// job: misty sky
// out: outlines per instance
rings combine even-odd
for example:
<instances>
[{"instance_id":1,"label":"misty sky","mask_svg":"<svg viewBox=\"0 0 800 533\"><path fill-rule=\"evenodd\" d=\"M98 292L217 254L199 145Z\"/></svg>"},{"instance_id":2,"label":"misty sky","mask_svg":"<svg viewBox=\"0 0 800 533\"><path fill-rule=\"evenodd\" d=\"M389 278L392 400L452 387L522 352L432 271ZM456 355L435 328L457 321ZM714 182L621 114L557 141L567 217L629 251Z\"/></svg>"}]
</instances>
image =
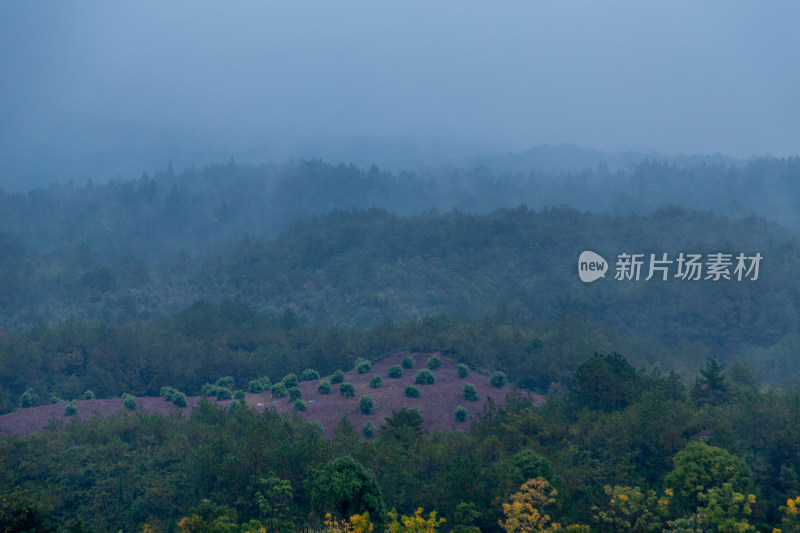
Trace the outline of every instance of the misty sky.
<instances>
[{"instance_id":1,"label":"misty sky","mask_svg":"<svg viewBox=\"0 0 800 533\"><path fill-rule=\"evenodd\" d=\"M651 150L667 153L721 153L737 157L767 154L782 156L800 153L800 2L683 1L656 2L484 1L213 2L180 0L172 1L111 2L105 1L3 2L0 6L0 127L1 155L8 159L14 152L46 147L78 157L95 150L150 143L153 150L167 138L176 147L234 150L271 139L354 135L467 143L489 150L523 150L534 145L568 143L604 151Z\"/></svg>"}]
</instances>

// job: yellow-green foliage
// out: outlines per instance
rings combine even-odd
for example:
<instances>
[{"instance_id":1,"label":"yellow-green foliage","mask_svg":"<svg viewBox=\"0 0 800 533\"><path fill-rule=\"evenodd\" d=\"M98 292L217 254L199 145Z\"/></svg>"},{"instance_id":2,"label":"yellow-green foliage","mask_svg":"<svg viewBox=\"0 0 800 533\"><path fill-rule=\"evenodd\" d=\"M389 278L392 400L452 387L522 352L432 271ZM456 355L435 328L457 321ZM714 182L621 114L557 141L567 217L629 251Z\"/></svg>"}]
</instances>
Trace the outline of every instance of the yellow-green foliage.
<instances>
[{"instance_id":1,"label":"yellow-green foliage","mask_svg":"<svg viewBox=\"0 0 800 533\"><path fill-rule=\"evenodd\" d=\"M374 527L370 520L370 516L367 511L362 514L354 514L347 519L340 522L332 517L330 513L325 514L325 533L372 533Z\"/></svg>"},{"instance_id":2,"label":"yellow-green foliage","mask_svg":"<svg viewBox=\"0 0 800 533\"><path fill-rule=\"evenodd\" d=\"M604 491L610 499L609 505L602 509L594 507L595 521L617 531L644 532L661 532L669 512L669 505L672 492L669 488L661 498L654 490L642 491L639 487L617 486L605 486Z\"/></svg>"},{"instance_id":3,"label":"yellow-green foliage","mask_svg":"<svg viewBox=\"0 0 800 533\"><path fill-rule=\"evenodd\" d=\"M781 528L774 531L785 533L800 533L800 496L793 499L788 499L785 507L781 505L780 509L784 516L781 524Z\"/></svg>"},{"instance_id":4,"label":"yellow-green foliage","mask_svg":"<svg viewBox=\"0 0 800 533\"><path fill-rule=\"evenodd\" d=\"M499 525L508 533L539 532L554 532L560 530L560 525L552 522L550 516L544 512L544 508L554 503L557 491L549 486L548 482L541 478L536 478L527 481L520 487L520 491L512 495L509 503L502 503L505 520L499 521Z\"/></svg>"},{"instance_id":5,"label":"yellow-green foliage","mask_svg":"<svg viewBox=\"0 0 800 533\"><path fill-rule=\"evenodd\" d=\"M413 516L400 516L398 522L398 513L393 509L387 514L390 520L386 530L390 533L436 533L440 525L446 521L442 518L436 519L436 511L431 511L426 519L423 515L424 509L419 507Z\"/></svg>"}]
</instances>

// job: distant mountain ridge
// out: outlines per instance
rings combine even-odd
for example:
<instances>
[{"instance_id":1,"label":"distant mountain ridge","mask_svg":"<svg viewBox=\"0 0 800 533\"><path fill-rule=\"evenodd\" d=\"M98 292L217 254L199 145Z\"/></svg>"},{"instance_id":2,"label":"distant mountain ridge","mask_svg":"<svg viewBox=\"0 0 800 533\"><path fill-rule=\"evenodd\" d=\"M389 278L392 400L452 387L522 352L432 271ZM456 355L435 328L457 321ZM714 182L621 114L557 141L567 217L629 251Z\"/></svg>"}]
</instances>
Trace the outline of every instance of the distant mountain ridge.
<instances>
[{"instance_id":1,"label":"distant mountain ridge","mask_svg":"<svg viewBox=\"0 0 800 533\"><path fill-rule=\"evenodd\" d=\"M602 166L612 172L631 171L634 166L646 160L664 161L681 166L704 164L738 165L744 162L724 155L679 155L640 151L607 152L565 143L536 145L523 150L511 151L471 143L431 139L392 138L361 135L321 135L303 138L262 133L241 134L238 139L223 141L212 134L178 129L174 126L101 120L71 120L69 131L55 131L34 140L9 136L0 151L0 188L13 192L26 192L32 189L71 181L82 183L89 179L101 183L111 179L130 180L166 167L170 161L177 169L213 164L233 157L240 162L255 165L266 163L282 165L291 160L318 159L333 163L344 161L366 170L373 165L392 171L423 172L473 168L481 165L497 171L561 173L579 173Z\"/></svg>"},{"instance_id":2,"label":"distant mountain ridge","mask_svg":"<svg viewBox=\"0 0 800 533\"><path fill-rule=\"evenodd\" d=\"M520 172L539 171L553 174L566 173L580 173L592 169L602 169L608 172L633 172L636 166L645 161L659 161L683 167L702 165L715 165L738 166L745 162L722 154L705 155L701 154L682 155L672 155L656 152L627 151L623 152L604 152L565 143L557 145L543 145L532 147L526 150L501 154L492 154L475 159L473 163L480 163L496 171L507 170Z\"/></svg>"}]
</instances>

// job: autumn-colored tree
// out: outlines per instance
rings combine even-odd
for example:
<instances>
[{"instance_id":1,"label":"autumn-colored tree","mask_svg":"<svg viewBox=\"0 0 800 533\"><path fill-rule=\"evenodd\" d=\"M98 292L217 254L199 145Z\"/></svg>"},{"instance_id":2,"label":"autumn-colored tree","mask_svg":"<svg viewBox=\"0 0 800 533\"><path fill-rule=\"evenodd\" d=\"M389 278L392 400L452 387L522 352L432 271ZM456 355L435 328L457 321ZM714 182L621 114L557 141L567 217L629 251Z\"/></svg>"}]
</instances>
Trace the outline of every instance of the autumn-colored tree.
<instances>
[{"instance_id":1,"label":"autumn-colored tree","mask_svg":"<svg viewBox=\"0 0 800 533\"><path fill-rule=\"evenodd\" d=\"M509 503L503 503L503 512L506 518L497 523L508 533L539 532L555 532L561 529L559 524L552 522L550 516L544 512L544 508L556 502L557 491L551 487L547 481L541 478L535 478L527 481L520 487L520 491L512 495Z\"/></svg>"},{"instance_id":2,"label":"autumn-colored tree","mask_svg":"<svg viewBox=\"0 0 800 533\"><path fill-rule=\"evenodd\" d=\"M355 514L346 519L339 521L333 518L330 513L326 513L324 522L325 526L324 532L329 533L372 533L374 527L370 520L370 514L366 511L361 514Z\"/></svg>"},{"instance_id":3,"label":"autumn-colored tree","mask_svg":"<svg viewBox=\"0 0 800 533\"><path fill-rule=\"evenodd\" d=\"M751 513L751 507L755 502L755 496L751 494L744 494L736 491L731 483L725 483L720 487L714 487L698 495L698 499L701 503L694 514L680 519L668 522L668 533L681 533L685 531L712 531L720 533L746 533L755 532L756 528L749 523L747 518Z\"/></svg>"},{"instance_id":4,"label":"autumn-colored tree","mask_svg":"<svg viewBox=\"0 0 800 533\"><path fill-rule=\"evenodd\" d=\"M221 516L217 517L212 520L208 520L196 514L189 516L185 516L177 523L180 533L239 533L239 528L236 523L227 516Z\"/></svg>"},{"instance_id":5,"label":"autumn-colored tree","mask_svg":"<svg viewBox=\"0 0 800 533\"><path fill-rule=\"evenodd\" d=\"M0 494L0 532L45 531L45 514L40 508L35 501L30 498L21 488L17 487L14 491Z\"/></svg>"},{"instance_id":6,"label":"autumn-colored tree","mask_svg":"<svg viewBox=\"0 0 800 533\"><path fill-rule=\"evenodd\" d=\"M614 486L605 486L604 490L610 499L609 507L602 509L594 507L595 515L595 520L603 530L616 531L623 531L635 533L653 533L662 531L665 521L669 514L669 505L672 492L669 488L660 498L654 490L643 491L638 487Z\"/></svg>"},{"instance_id":7,"label":"autumn-colored tree","mask_svg":"<svg viewBox=\"0 0 800 533\"><path fill-rule=\"evenodd\" d=\"M780 510L784 515L783 519L782 519L780 532L785 533L800 533L800 496L793 499L788 499L786 506L781 506Z\"/></svg>"},{"instance_id":8,"label":"autumn-colored tree","mask_svg":"<svg viewBox=\"0 0 800 533\"><path fill-rule=\"evenodd\" d=\"M201 517L197 514L191 514L193 515L184 517L177 523L180 533L267 533L267 529L258 520L252 520L243 524L238 524L228 516L220 516L213 519L206 519ZM142 533L150 533L156 531L152 526L147 524L142 528Z\"/></svg>"},{"instance_id":9,"label":"autumn-colored tree","mask_svg":"<svg viewBox=\"0 0 800 533\"><path fill-rule=\"evenodd\" d=\"M387 514L390 521L387 526L388 533L436 533L440 525L446 521L442 518L436 518L436 511L431 511L426 519L423 515L424 509L419 507L413 516L400 516L398 522L398 513L393 509Z\"/></svg>"},{"instance_id":10,"label":"autumn-colored tree","mask_svg":"<svg viewBox=\"0 0 800 533\"><path fill-rule=\"evenodd\" d=\"M195 507L191 510L189 515L183 517L178 521L177 525L181 533L224 533L259 532L260 523L256 521L249 523L247 529L242 529L237 523L237 512L232 508L204 499Z\"/></svg>"}]
</instances>

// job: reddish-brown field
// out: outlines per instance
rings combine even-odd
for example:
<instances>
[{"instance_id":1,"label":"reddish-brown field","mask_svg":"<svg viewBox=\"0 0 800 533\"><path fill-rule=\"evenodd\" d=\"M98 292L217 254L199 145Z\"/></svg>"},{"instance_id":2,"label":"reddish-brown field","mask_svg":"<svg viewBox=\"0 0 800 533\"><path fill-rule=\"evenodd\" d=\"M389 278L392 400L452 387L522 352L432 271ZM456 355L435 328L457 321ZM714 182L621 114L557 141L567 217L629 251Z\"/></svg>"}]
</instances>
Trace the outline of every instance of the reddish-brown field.
<instances>
[{"instance_id":1,"label":"reddish-brown field","mask_svg":"<svg viewBox=\"0 0 800 533\"><path fill-rule=\"evenodd\" d=\"M458 378L455 359L441 356L442 366L434 372L436 383L431 385L417 385L421 392L420 398L407 398L404 394L404 385L413 384L417 371L425 367L425 363L432 354L420 353L409 354L416 361L413 369L405 370L402 378L393 379L386 376L389 365L398 364L406 353L397 353L375 362L370 372L359 374L354 370L346 373L346 380L354 385L356 393L352 398L341 397L337 384L333 386L329 396L317 392L317 380L299 383L307 409L299 415L310 421L318 421L329 436L341 417L346 414L359 431L368 420L378 428L393 411L405 407L418 407L421 411L426 429L461 430L468 428L469 423L456 423L453 419L453 412L458 405L463 405L472 417L481 411L486 400L490 398L497 403L502 403L511 389L508 385L500 389L491 386L488 376L473 372L465 379ZM65 403L23 409L0 416L0 435L27 435L53 425L68 423L72 417L64 416ZM201 397L187 397L188 407L179 408L161 398L137 397L138 408L148 413L156 413L164 415L189 415ZM111 417L123 408L121 398L77 401L77 418L88 419L96 413L105 418ZM293 411L293 405L288 398L273 399L269 393L247 394L246 401L250 407L262 411L270 407L279 412ZM465 401L462 396L462 389L465 383L473 383L480 394L480 402ZM369 415L362 414L357 406L362 395L371 395L374 400L375 410ZM382 388L373 389L368 386L372 375L382 376ZM538 406L544 400L542 396L526 392ZM220 405L227 405L231 401L222 401Z\"/></svg>"}]
</instances>

